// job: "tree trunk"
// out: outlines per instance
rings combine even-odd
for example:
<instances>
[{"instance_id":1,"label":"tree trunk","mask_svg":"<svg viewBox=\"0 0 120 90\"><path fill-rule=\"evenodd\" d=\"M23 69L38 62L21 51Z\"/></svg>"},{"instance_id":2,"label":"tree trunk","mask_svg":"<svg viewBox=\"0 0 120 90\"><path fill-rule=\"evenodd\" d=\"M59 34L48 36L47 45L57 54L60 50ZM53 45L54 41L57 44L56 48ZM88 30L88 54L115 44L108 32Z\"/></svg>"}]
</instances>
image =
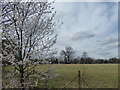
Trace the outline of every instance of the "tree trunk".
<instances>
[{"instance_id":1,"label":"tree trunk","mask_svg":"<svg viewBox=\"0 0 120 90\"><path fill-rule=\"evenodd\" d=\"M20 81L22 90L25 90L24 81L24 74L23 65L21 65L20 76Z\"/></svg>"}]
</instances>

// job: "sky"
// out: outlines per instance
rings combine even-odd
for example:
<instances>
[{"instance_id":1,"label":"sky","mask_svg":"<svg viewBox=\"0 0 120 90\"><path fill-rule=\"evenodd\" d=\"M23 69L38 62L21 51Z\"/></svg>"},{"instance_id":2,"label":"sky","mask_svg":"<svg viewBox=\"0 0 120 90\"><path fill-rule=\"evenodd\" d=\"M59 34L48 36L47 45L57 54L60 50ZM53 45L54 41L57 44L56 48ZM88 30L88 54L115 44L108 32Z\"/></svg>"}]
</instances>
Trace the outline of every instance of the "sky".
<instances>
[{"instance_id":1,"label":"sky","mask_svg":"<svg viewBox=\"0 0 120 90\"><path fill-rule=\"evenodd\" d=\"M70 46L75 50L77 56L81 57L81 56L83 52L87 52L89 57L96 58L107 59L113 57L118 57L118 3L116 2L55 2L53 5L53 6L57 12L56 16L55 18L60 20L63 24L61 27L61 29L57 31L58 35L57 41L55 45L54 44L54 48L57 48L58 52L58 56L60 52L60 51L64 49L65 47Z\"/></svg>"}]
</instances>

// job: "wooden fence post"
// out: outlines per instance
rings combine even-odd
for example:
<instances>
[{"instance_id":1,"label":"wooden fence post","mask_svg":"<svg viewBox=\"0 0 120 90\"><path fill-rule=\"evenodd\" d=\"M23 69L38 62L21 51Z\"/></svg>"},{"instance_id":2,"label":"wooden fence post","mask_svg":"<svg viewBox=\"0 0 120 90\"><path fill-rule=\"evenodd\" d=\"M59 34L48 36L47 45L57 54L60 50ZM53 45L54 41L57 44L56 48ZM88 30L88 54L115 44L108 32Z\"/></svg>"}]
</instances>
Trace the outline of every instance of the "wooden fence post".
<instances>
[{"instance_id":1,"label":"wooden fence post","mask_svg":"<svg viewBox=\"0 0 120 90\"><path fill-rule=\"evenodd\" d=\"M81 87L80 78L81 80L80 71L78 71L78 75L79 85L79 90L80 90Z\"/></svg>"}]
</instances>

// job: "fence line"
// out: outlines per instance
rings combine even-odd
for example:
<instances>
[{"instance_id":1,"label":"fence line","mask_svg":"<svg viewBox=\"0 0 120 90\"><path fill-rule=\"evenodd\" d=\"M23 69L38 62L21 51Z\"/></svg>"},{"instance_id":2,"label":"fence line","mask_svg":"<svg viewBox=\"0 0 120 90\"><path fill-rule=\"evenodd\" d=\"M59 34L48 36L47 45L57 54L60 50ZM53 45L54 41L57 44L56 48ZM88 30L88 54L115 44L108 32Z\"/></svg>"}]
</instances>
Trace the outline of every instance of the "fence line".
<instances>
[{"instance_id":1,"label":"fence line","mask_svg":"<svg viewBox=\"0 0 120 90\"><path fill-rule=\"evenodd\" d=\"M81 78L80 71L78 71L78 75L73 78L70 82L66 84L63 88L65 88L70 84L77 78L78 78L79 82L78 81L79 85L79 90L81 87L81 81L80 83Z\"/></svg>"}]
</instances>

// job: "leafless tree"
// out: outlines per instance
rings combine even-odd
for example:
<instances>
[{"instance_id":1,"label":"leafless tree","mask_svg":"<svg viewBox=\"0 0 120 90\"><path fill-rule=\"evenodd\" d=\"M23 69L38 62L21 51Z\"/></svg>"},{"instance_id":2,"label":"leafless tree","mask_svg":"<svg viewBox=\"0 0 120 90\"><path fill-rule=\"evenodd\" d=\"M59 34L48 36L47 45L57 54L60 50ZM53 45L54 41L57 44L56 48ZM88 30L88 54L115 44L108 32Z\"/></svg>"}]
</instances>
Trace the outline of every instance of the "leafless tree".
<instances>
[{"instance_id":1,"label":"leafless tree","mask_svg":"<svg viewBox=\"0 0 120 90\"><path fill-rule=\"evenodd\" d=\"M82 57L83 58L85 59L89 57L88 56L87 52L83 52Z\"/></svg>"},{"instance_id":2,"label":"leafless tree","mask_svg":"<svg viewBox=\"0 0 120 90\"><path fill-rule=\"evenodd\" d=\"M75 53L73 49L74 48L67 46L69 47L65 47L65 50L62 50L60 54L64 59L65 63L68 64L66 63L71 63L72 58L73 60L74 54Z\"/></svg>"},{"instance_id":3,"label":"leafless tree","mask_svg":"<svg viewBox=\"0 0 120 90\"><path fill-rule=\"evenodd\" d=\"M19 72L20 78L20 82L21 88L25 88L25 79L27 79L33 72L36 73L35 68L40 62L39 58L44 57L52 53L53 55L54 53L53 49L52 51L52 46L56 43L57 35L58 34L54 31L57 29L62 25L58 22L60 21L55 21L54 16L55 18L56 11L51 6L52 3L44 2L2 2L0 4L2 7L2 14L1 16L2 20L1 25L2 23L2 38L4 39L5 43L3 43L4 48L2 54L3 52L3 60L11 63L14 67L17 72ZM34 62L34 59L38 58L37 62Z\"/></svg>"}]
</instances>

